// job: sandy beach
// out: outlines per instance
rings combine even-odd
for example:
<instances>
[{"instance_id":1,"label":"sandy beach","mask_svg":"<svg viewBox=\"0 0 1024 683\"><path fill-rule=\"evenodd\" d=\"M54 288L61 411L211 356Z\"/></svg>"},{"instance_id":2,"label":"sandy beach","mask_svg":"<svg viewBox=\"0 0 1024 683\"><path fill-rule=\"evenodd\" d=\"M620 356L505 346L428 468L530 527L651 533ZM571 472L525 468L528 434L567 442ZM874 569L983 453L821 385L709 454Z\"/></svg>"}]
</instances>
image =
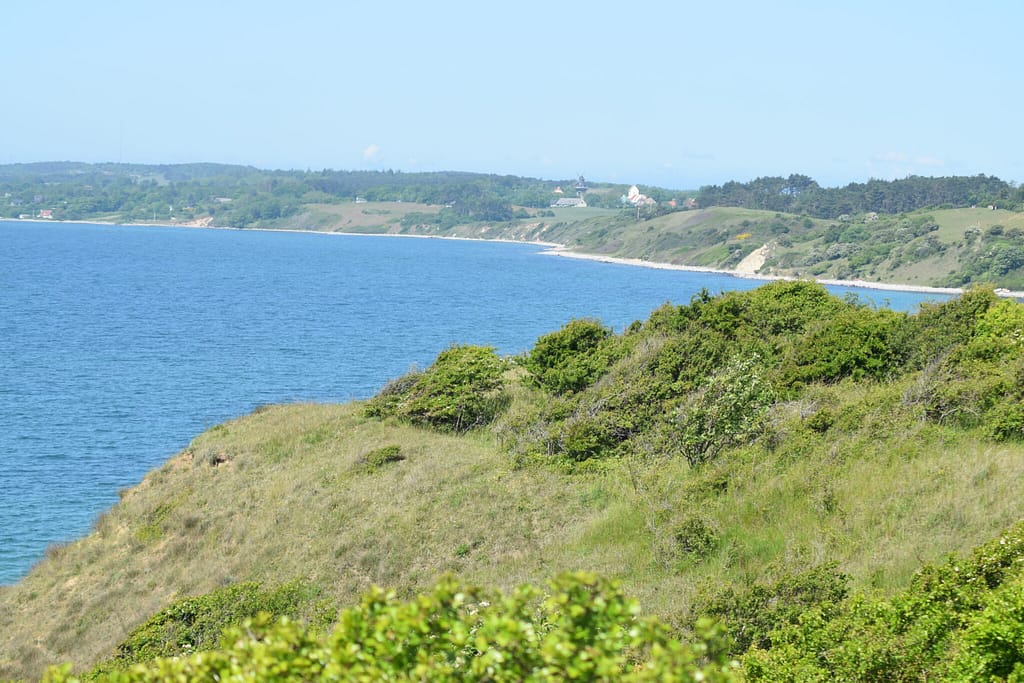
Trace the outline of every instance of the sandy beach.
<instances>
[{"instance_id":1,"label":"sandy beach","mask_svg":"<svg viewBox=\"0 0 1024 683\"><path fill-rule=\"evenodd\" d=\"M808 278L762 274L750 269L720 269L655 262L642 259L604 256L571 251L564 244L542 251L541 254L651 268L695 272L703 272L727 275L740 278L762 280L766 281L812 279L822 284L849 287L858 287L875 290L946 294L956 295L962 293L962 288L946 288L901 284L870 282L858 279L854 280L843 280ZM1024 297L1024 292L999 292L1004 296L1019 298Z\"/></svg>"}]
</instances>

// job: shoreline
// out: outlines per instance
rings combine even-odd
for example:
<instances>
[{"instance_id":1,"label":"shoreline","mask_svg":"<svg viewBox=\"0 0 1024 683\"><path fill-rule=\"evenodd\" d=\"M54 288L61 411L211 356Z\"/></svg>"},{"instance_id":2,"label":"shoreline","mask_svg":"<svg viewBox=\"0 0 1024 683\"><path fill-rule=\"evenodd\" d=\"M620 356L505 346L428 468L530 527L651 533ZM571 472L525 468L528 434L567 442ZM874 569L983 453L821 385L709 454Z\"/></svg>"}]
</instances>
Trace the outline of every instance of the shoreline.
<instances>
[{"instance_id":1,"label":"shoreline","mask_svg":"<svg viewBox=\"0 0 1024 683\"><path fill-rule=\"evenodd\" d=\"M953 296L963 294L963 288L888 283L860 280L845 280L765 274L754 272L675 264L628 257L618 257L574 251L564 244L535 240L521 240L506 238L493 238L385 233L350 232L304 229L266 228L246 228L158 223L117 223L102 221L77 220L73 221L31 218L25 219L10 218L4 221L67 224L81 224L111 226L202 229L210 230L249 231L349 236L354 237L382 237L491 242L539 246L545 249L538 254L621 265L667 270L725 275L742 279L760 280L765 282L807 280L824 285L884 291L948 295ZM996 294L1001 297L1024 300L1024 291L1012 291L997 287Z\"/></svg>"},{"instance_id":2,"label":"shoreline","mask_svg":"<svg viewBox=\"0 0 1024 683\"><path fill-rule=\"evenodd\" d=\"M964 293L962 288L950 288L903 284L872 282L861 280L844 280L765 274L744 271L664 263L635 258L605 256L572 251L562 244L541 252L541 254L647 268L726 275L742 279L750 279L768 281L786 281L809 280L823 285L870 289L882 291L894 291L914 293L955 295ZM1002 296L1024 297L1024 292L1004 292Z\"/></svg>"}]
</instances>

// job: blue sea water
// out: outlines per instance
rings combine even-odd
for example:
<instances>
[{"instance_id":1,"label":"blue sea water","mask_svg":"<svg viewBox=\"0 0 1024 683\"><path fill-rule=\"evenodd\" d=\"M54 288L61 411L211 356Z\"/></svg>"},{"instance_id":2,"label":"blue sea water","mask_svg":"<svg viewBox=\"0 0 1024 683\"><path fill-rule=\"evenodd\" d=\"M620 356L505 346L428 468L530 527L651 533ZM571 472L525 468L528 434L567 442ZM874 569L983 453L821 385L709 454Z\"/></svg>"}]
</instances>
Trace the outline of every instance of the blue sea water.
<instances>
[{"instance_id":1,"label":"blue sea water","mask_svg":"<svg viewBox=\"0 0 1024 683\"><path fill-rule=\"evenodd\" d=\"M116 502L118 490L134 484L206 428L270 402L341 401L371 396L383 383L416 365L423 367L452 342L493 345L506 355L520 352L573 317L596 317L619 331L666 301L685 303L703 287L713 292L757 287L761 282L718 275L641 268L540 255L541 247L505 243L271 232L12 222L0 222L0 585L18 580L50 545L87 534L93 518ZM880 304L907 311L929 297L921 294L856 291Z\"/></svg>"}]
</instances>

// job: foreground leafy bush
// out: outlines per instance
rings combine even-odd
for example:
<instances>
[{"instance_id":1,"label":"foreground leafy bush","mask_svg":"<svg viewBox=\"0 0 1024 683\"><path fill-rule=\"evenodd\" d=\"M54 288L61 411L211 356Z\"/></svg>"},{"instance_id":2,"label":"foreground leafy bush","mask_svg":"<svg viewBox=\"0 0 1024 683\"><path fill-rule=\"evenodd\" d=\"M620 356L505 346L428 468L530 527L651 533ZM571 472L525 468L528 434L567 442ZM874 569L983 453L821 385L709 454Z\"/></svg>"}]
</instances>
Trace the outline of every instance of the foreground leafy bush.
<instances>
[{"instance_id":1,"label":"foreground leafy bush","mask_svg":"<svg viewBox=\"0 0 1024 683\"><path fill-rule=\"evenodd\" d=\"M890 600L873 601L859 596L840 603L825 602L770 633L767 639L744 656L744 668L749 681L909 681L932 680L980 681L1022 681L1024 672L1024 524L1019 524L999 538L976 549L969 558L950 558L946 564L922 568L908 589Z\"/></svg>"},{"instance_id":2,"label":"foreground leafy bush","mask_svg":"<svg viewBox=\"0 0 1024 683\"><path fill-rule=\"evenodd\" d=\"M415 371L390 383L366 405L367 416L381 417L394 416L412 423L444 431L463 432L491 422L506 402L499 391L506 362L499 358L492 347L470 346L454 346L440 353L432 365L422 372Z\"/></svg>"},{"instance_id":3,"label":"foreground leafy bush","mask_svg":"<svg viewBox=\"0 0 1024 683\"><path fill-rule=\"evenodd\" d=\"M304 618L322 627L333 621L335 614L325 603L317 602L317 589L299 580L265 589L256 582L239 583L204 595L182 599L167 607L133 630L117 648L113 659L97 667L97 672L123 669L131 665L161 657L179 656L216 647L225 628L262 614L278 617Z\"/></svg>"},{"instance_id":4,"label":"foreground leafy bush","mask_svg":"<svg viewBox=\"0 0 1024 683\"><path fill-rule=\"evenodd\" d=\"M685 644L673 638L664 624L652 619L639 619L637 604L624 596L618 585L584 573L564 575L551 582L548 596L527 585L504 595L461 585L453 579L444 579L431 592L404 603L381 589L370 590L359 606L342 612L335 630L325 637L286 619L275 623L264 616L227 631L219 649L179 658L161 659L132 667L129 672L103 675L96 680L122 682L205 680L261 681L566 681L704 681L710 683L738 681L738 663L728 659L722 635L710 622L699 622L693 643ZM52 669L44 680L56 683L75 681L67 668Z\"/></svg>"}]
</instances>

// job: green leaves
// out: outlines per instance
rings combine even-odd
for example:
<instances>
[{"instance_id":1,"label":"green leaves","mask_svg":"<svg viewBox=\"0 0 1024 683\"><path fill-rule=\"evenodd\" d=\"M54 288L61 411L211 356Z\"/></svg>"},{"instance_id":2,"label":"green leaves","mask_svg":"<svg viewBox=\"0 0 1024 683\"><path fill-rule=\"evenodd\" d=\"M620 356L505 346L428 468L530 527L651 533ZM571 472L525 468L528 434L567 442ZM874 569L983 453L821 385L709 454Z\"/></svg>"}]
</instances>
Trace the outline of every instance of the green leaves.
<instances>
[{"instance_id":1,"label":"green leaves","mask_svg":"<svg viewBox=\"0 0 1024 683\"><path fill-rule=\"evenodd\" d=\"M943 565L923 567L907 590L889 600L872 601L859 596L836 604L831 599L776 628L743 658L748 681L810 680L817 681L849 680L910 681L928 680L975 681L1021 681L1024 673L1024 525L1017 525L995 540L977 548L969 558L951 558ZM729 611L740 605L739 617L748 610L733 598L725 603Z\"/></svg>"},{"instance_id":2,"label":"green leaves","mask_svg":"<svg viewBox=\"0 0 1024 683\"><path fill-rule=\"evenodd\" d=\"M539 386L557 395L579 391L590 385L607 370L611 360L611 350L605 342L612 332L593 319L574 319L558 331L540 337L523 362L533 381Z\"/></svg>"},{"instance_id":3,"label":"green leaves","mask_svg":"<svg viewBox=\"0 0 1024 683\"><path fill-rule=\"evenodd\" d=\"M492 347L470 346L453 346L441 353L430 367L422 372L413 372L388 384L381 392L367 403L366 415L378 417L394 416L414 424L431 427L442 431L463 432L490 422L506 404L506 398L499 392L506 363L498 357Z\"/></svg>"},{"instance_id":4,"label":"green leaves","mask_svg":"<svg viewBox=\"0 0 1024 683\"><path fill-rule=\"evenodd\" d=\"M680 412L678 419L680 426L679 437L682 453L693 466L711 459L725 447L740 443L757 432L768 409L775 401L776 394L770 383L761 376L761 358L757 355L733 360L724 369L710 377L700 389L691 396Z\"/></svg>"},{"instance_id":5,"label":"green leaves","mask_svg":"<svg viewBox=\"0 0 1024 683\"><path fill-rule=\"evenodd\" d=\"M181 657L155 660L124 671L100 675L93 680L126 683L152 681L223 680L272 682L295 681L486 681L516 683L523 681L700 681L722 683L738 681L738 663L728 658L723 633L710 621L699 622L693 643L675 641L664 624L652 619L639 619L637 603L624 595L618 584L584 572L555 577L545 597L538 589L524 585L504 595L461 584L451 577L442 579L432 591L404 603L379 587L367 592L359 606L343 611L333 632L323 637L285 618L275 623L265 614L226 631L219 649ZM51 669L45 680L55 683L74 681L69 667Z\"/></svg>"}]
</instances>

